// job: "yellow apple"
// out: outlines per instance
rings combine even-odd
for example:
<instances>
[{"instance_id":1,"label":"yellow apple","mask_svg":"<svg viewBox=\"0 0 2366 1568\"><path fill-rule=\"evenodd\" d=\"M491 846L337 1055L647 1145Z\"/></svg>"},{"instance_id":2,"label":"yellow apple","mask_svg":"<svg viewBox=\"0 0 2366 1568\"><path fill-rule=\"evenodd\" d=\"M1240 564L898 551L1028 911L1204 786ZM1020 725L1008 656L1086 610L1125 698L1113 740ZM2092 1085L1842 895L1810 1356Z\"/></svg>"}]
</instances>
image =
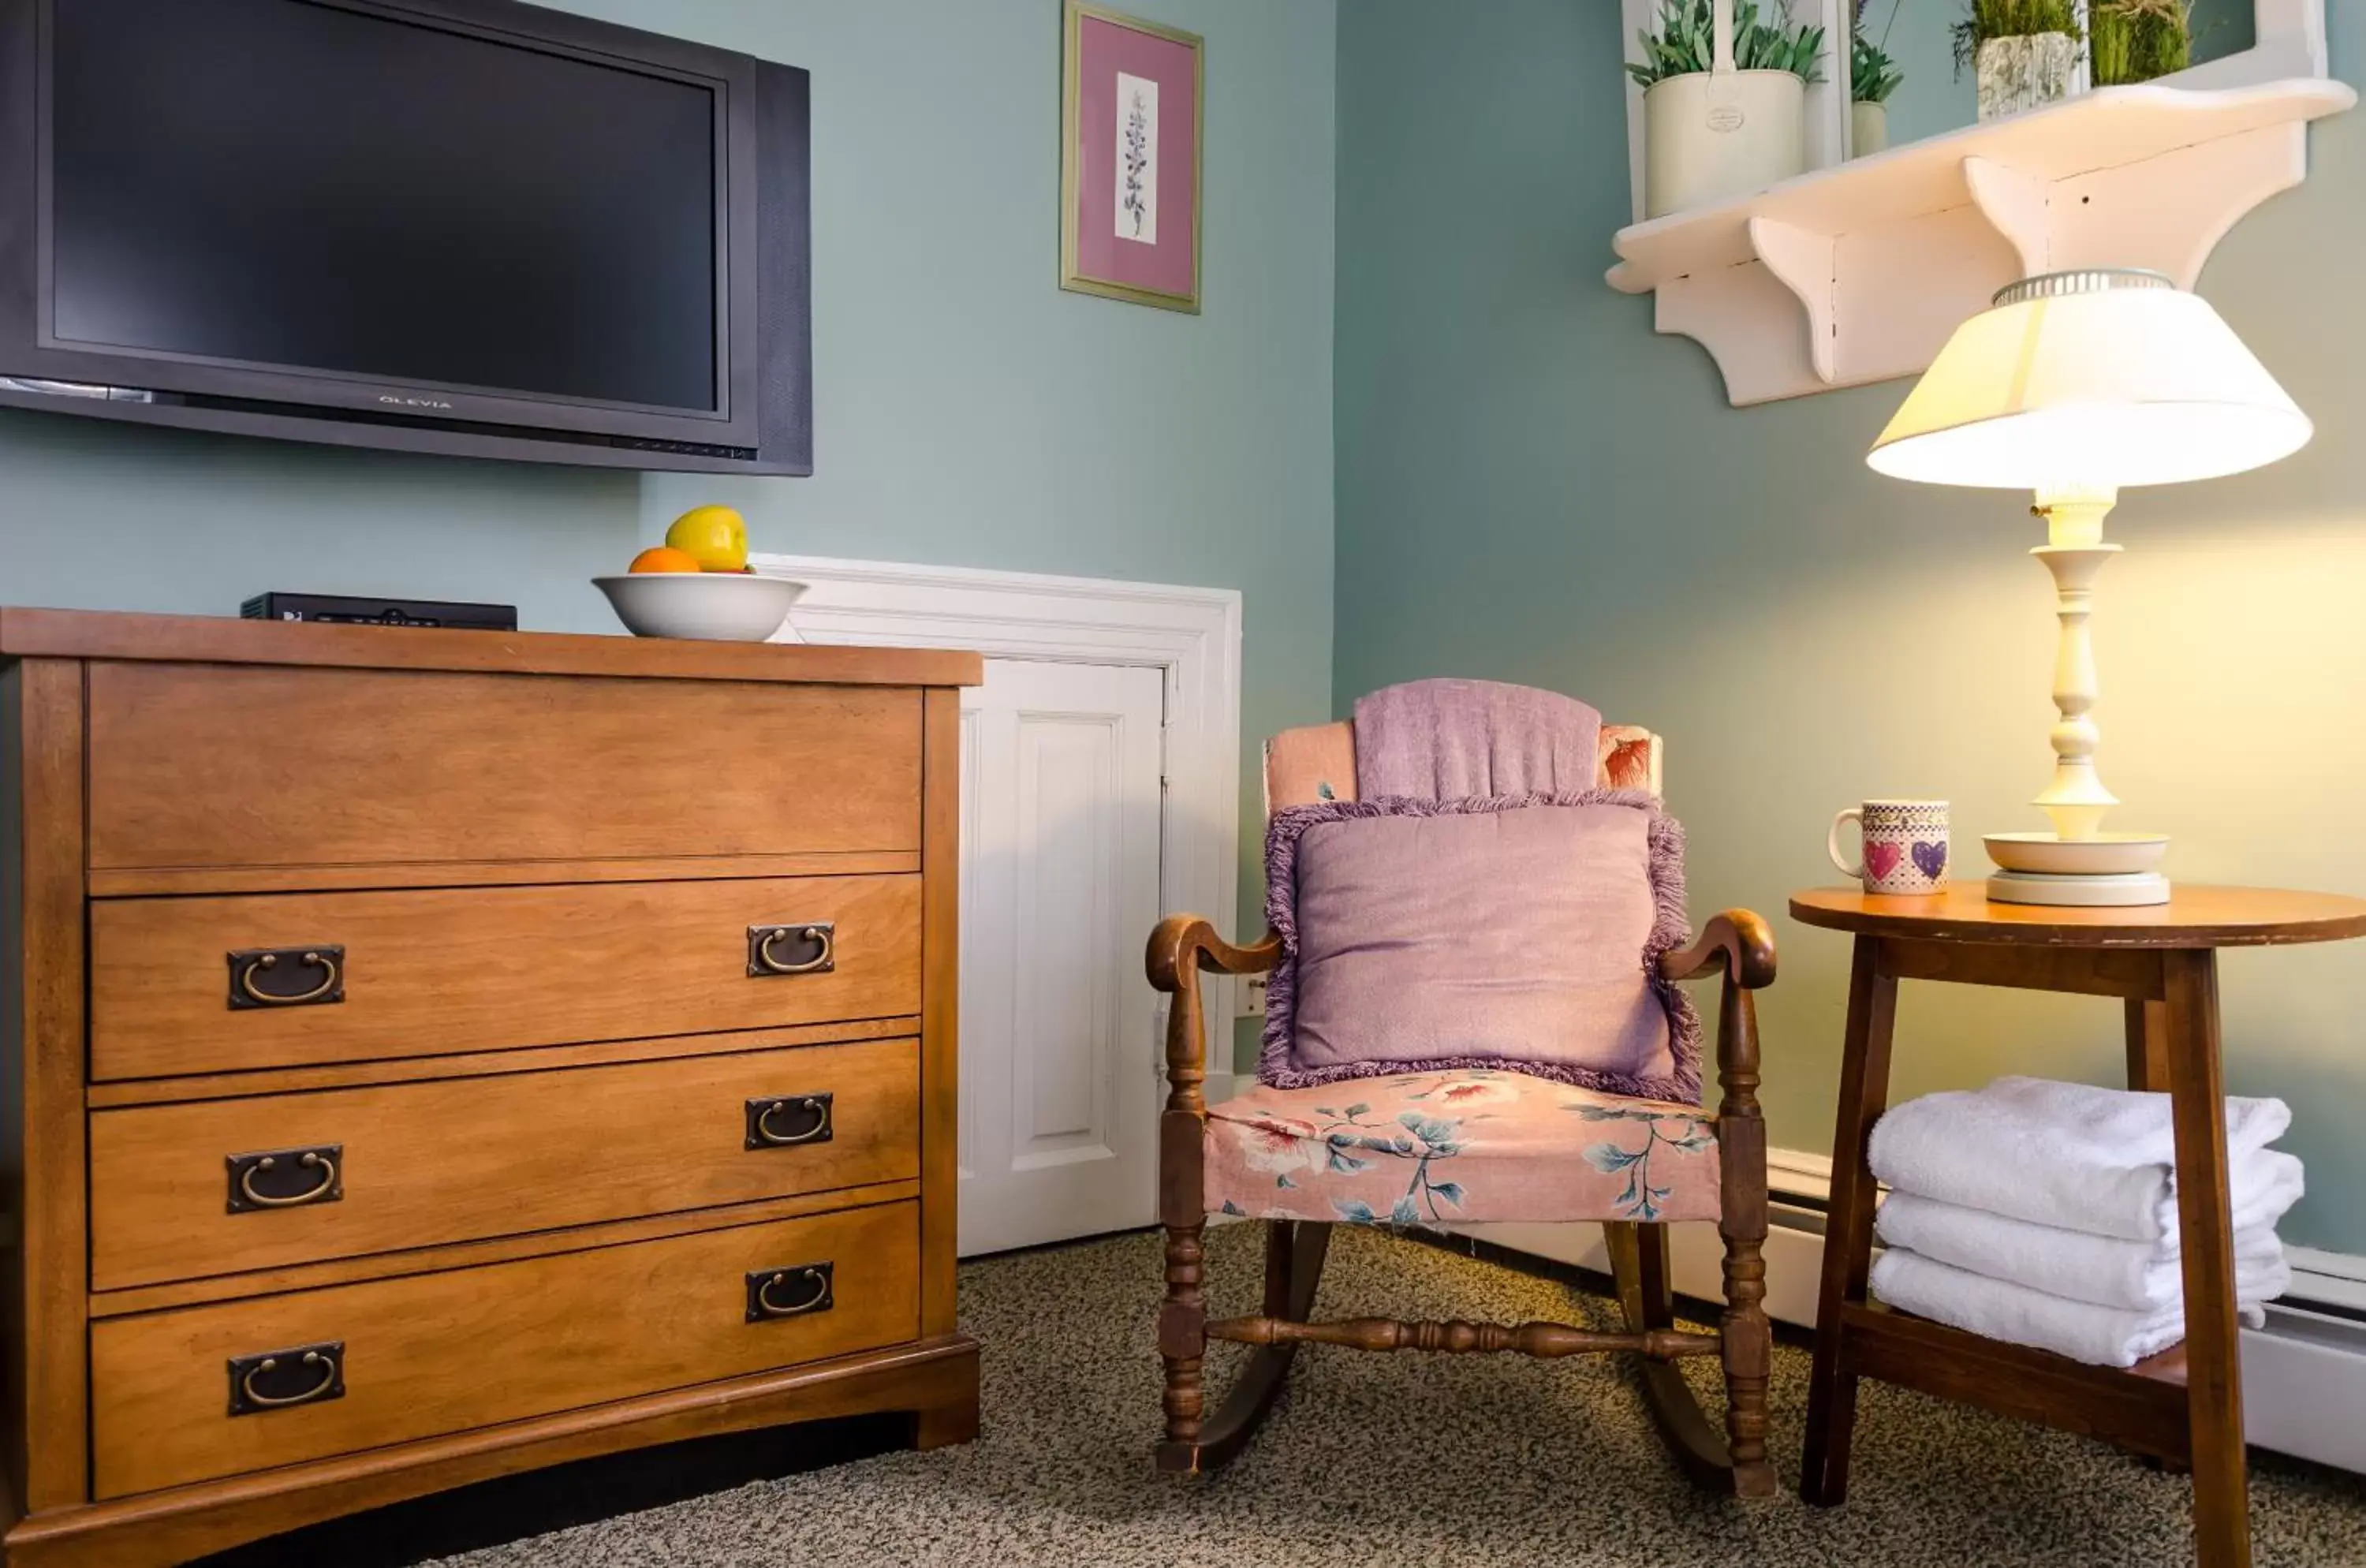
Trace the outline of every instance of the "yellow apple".
<instances>
[{"instance_id":1,"label":"yellow apple","mask_svg":"<svg viewBox=\"0 0 2366 1568\"><path fill-rule=\"evenodd\" d=\"M703 570L737 573L746 568L748 549L744 520L733 508L713 504L695 507L678 517L666 533L665 545L694 557Z\"/></svg>"}]
</instances>

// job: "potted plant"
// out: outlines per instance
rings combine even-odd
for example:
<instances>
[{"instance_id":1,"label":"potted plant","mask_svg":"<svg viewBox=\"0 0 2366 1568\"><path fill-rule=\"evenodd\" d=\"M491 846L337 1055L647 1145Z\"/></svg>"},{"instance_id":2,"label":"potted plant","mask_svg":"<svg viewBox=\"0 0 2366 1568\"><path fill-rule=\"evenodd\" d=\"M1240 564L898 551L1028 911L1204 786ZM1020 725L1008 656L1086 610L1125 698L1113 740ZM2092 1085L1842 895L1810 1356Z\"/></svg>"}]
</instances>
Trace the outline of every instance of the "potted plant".
<instances>
[{"instance_id":1,"label":"potted plant","mask_svg":"<svg viewBox=\"0 0 2366 1568\"><path fill-rule=\"evenodd\" d=\"M1865 31L1865 11L1870 0L1855 0L1852 21L1851 66L1851 154L1860 156L1885 150L1888 144L1886 103L1902 83L1903 73L1887 50L1887 37L1903 0L1893 0L1892 11L1878 43L1868 39Z\"/></svg>"},{"instance_id":2,"label":"potted plant","mask_svg":"<svg viewBox=\"0 0 2366 1568\"><path fill-rule=\"evenodd\" d=\"M1971 65L1977 72L1978 118L1982 122L2067 98L2077 91L2080 45L2083 40L2076 0L1969 0L1967 14L1950 29L1957 73Z\"/></svg>"},{"instance_id":3,"label":"potted plant","mask_svg":"<svg viewBox=\"0 0 2366 1568\"><path fill-rule=\"evenodd\" d=\"M1626 67L1644 93L1646 145L1646 215L1652 217L1756 190L1806 170L1804 86L1820 78L1824 29L1793 22L1786 0L1776 0L1763 20L1758 0L1663 0L1655 28L1639 32L1644 58Z\"/></svg>"},{"instance_id":4,"label":"potted plant","mask_svg":"<svg viewBox=\"0 0 2366 1568\"><path fill-rule=\"evenodd\" d=\"M2097 86L2138 84L2186 69L2190 65L2192 41L2191 0L2095 0L2089 17L2092 73Z\"/></svg>"}]
</instances>

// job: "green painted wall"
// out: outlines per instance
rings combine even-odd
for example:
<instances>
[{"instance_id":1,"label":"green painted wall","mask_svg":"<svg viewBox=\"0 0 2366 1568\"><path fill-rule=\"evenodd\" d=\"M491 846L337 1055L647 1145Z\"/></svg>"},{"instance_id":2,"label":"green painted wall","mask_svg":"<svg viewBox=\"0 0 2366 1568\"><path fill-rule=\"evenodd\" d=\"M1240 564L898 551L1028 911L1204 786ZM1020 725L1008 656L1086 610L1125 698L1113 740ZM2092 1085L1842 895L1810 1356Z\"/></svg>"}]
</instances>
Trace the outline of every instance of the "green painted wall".
<instances>
[{"instance_id":1,"label":"green painted wall","mask_svg":"<svg viewBox=\"0 0 2366 1568\"><path fill-rule=\"evenodd\" d=\"M1203 314L1194 317L1057 289L1059 4L1050 0L582 0L570 8L806 66L814 72L817 476L720 481L346 452L0 411L0 602L228 615L258 588L365 592L514 601L529 628L603 632L618 629L588 578L619 569L682 508L726 499L748 513L756 548L1240 587L1245 591L1244 727L1253 739L1325 712L1330 682L1334 4L1329 0L1131 0L1130 9L1207 37ZM1244 813L1257 819L1253 762L1244 768ZM1257 908L1256 877L1244 875L1243 911Z\"/></svg>"},{"instance_id":2,"label":"green painted wall","mask_svg":"<svg viewBox=\"0 0 2366 1568\"><path fill-rule=\"evenodd\" d=\"M1903 382L1734 412L1699 347L1651 333L1651 304L1601 283L1628 203L1617 8L1590 0L1349 0L1339 14L1336 709L1380 683L1441 673L1554 685L1668 736L1671 803L1689 827L1695 909L1744 904L1779 914L1788 889L1835 880L1821 846L1831 812L1867 795L1949 796L1973 869L1980 830L2044 826L2024 803L2045 782L2053 623L2046 574L2021 553L2040 536L2009 496L1904 485L1867 472L1861 456L1905 390ZM2320 424L2310 449L2259 475L2130 497L2112 525L2131 553L2107 574L2100 615L2105 777L2127 803L2117 824L2171 831L2175 876L2366 891L2366 839L2355 807L2366 758L2366 649L2357 604L2366 576L2366 454L2355 375L2366 354L2352 259L2366 247L2366 116L2351 115L2314 134L2309 184L2256 211L2219 246L2202 288ZM2293 1241L2366 1253L2366 945L2228 955L2222 968L2229 1086L2289 1099L2313 1191L2286 1229ZM1911 987L1900 1008L1897 1092L1975 1085L2004 1070L2110 1081L2122 1062L2114 1003ZM1784 976L1766 999L1767 1099L1778 1144L1828 1149L1847 961L1845 939L1778 921ZM2366 78L2366 6L2330 6L2336 73Z\"/></svg>"},{"instance_id":3,"label":"green painted wall","mask_svg":"<svg viewBox=\"0 0 2366 1568\"><path fill-rule=\"evenodd\" d=\"M1889 130L1893 145L1969 125L1977 117L1976 82L1971 73L1957 73L1953 63L1949 27L1966 9L1960 0L1875 0L1867 8L1866 32L1884 44L1905 76L1887 102Z\"/></svg>"}]
</instances>

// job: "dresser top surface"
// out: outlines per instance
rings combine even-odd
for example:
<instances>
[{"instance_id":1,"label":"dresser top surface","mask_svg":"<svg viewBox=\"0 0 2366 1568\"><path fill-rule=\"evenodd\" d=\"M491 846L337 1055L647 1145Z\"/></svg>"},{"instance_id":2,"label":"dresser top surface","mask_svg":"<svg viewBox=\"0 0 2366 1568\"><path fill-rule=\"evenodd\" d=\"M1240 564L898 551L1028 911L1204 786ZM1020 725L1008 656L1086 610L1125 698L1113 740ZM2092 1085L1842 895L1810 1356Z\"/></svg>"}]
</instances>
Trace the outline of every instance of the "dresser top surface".
<instances>
[{"instance_id":1,"label":"dresser top surface","mask_svg":"<svg viewBox=\"0 0 2366 1568\"><path fill-rule=\"evenodd\" d=\"M51 658L860 685L958 686L982 682L982 658L973 651L697 641L613 636L393 627L14 607L0 608L0 659Z\"/></svg>"}]
</instances>

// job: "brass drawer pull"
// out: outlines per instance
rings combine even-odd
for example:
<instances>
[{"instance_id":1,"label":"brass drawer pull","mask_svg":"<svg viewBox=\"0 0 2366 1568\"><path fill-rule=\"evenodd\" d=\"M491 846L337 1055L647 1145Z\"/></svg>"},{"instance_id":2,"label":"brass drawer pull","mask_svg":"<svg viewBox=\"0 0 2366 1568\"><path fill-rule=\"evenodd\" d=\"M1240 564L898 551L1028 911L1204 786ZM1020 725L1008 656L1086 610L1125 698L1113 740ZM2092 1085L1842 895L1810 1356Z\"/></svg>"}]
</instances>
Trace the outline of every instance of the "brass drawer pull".
<instances>
[{"instance_id":1,"label":"brass drawer pull","mask_svg":"<svg viewBox=\"0 0 2366 1568\"><path fill-rule=\"evenodd\" d=\"M231 1156L226 1158L230 1187L226 1212L235 1213L339 1201L343 1199L341 1174L342 1145ZM295 1191L268 1192L258 1189L257 1178L270 1178L283 1171L313 1172L314 1179Z\"/></svg>"},{"instance_id":2,"label":"brass drawer pull","mask_svg":"<svg viewBox=\"0 0 2366 1568\"><path fill-rule=\"evenodd\" d=\"M805 1315L829 1310L834 1304L834 1262L824 1262L749 1272L745 1277L747 1298L746 1319L750 1323Z\"/></svg>"},{"instance_id":3,"label":"brass drawer pull","mask_svg":"<svg viewBox=\"0 0 2366 1568\"><path fill-rule=\"evenodd\" d=\"M229 1414L232 1417L343 1398L345 1393L343 1374L343 1341L305 1346L231 1359L228 1363L231 1389ZM284 1392L269 1393L262 1385L267 1381L283 1386Z\"/></svg>"},{"instance_id":4,"label":"brass drawer pull","mask_svg":"<svg viewBox=\"0 0 2366 1568\"><path fill-rule=\"evenodd\" d=\"M235 951L227 954L231 978L228 1003L234 1010L288 1007L344 1002L344 949L341 945L321 944L301 948ZM259 984L260 977L276 974L284 964L291 968L318 969L321 978L308 989L297 991L268 990Z\"/></svg>"},{"instance_id":5,"label":"brass drawer pull","mask_svg":"<svg viewBox=\"0 0 2366 1568\"><path fill-rule=\"evenodd\" d=\"M749 944L748 975L752 977L786 976L834 971L834 921L748 927L747 933ZM775 944L793 942L814 944L811 957L786 963L775 955Z\"/></svg>"},{"instance_id":6,"label":"brass drawer pull","mask_svg":"<svg viewBox=\"0 0 2366 1568\"><path fill-rule=\"evenodd\" d=\"M794 1146L829 1142L834 1136L832 1093L749 1100L745 1101L746 1132L744 1147L750 1150Z\"/></svg>"}]
</instances>

